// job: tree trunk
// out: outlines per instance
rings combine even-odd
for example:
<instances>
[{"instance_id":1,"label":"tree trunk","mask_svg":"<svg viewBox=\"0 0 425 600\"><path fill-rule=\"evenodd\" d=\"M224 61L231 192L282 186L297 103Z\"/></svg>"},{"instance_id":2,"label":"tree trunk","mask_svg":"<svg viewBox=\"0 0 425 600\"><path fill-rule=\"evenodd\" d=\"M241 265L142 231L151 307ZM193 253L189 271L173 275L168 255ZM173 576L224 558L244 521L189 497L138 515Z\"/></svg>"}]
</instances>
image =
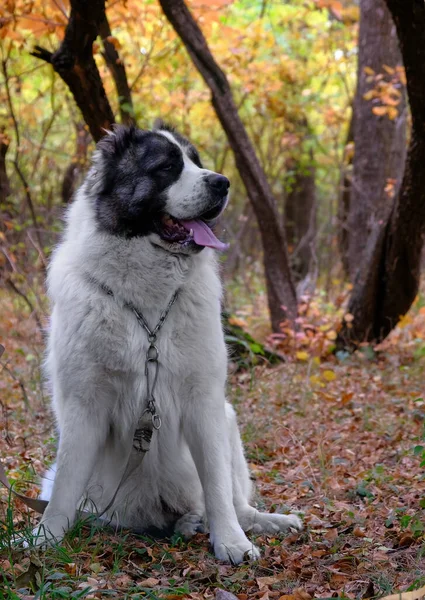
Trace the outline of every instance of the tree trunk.
<instances>
[{"instance_id":1,"label":"tree trunk","mask_svg":"<svg viewBox=\"0 0 425 600\"><path fill-rule=\"evenodd\" d=\"M75 154L71 162L68 166L65 172L62 184L61 197L62 195L62 202L66 205L71 201L80 178L84 172L87 164L87 152L91 137L83 123L76 123L76 130L77 135L76 142L76 149Z\"/></svg>"},{"instance_id":2,"label":"tree trunk","mask_svg":"<svg viewBox=\"0 0 425 600\"><path fill-rule=\"evenodd\" d=\"M362 263L363 253L372 232L375 228L380 229L387 220L392 207L392 198L397 191L401 181L406 150L406 122L405 97L403 86L399 85L400 102L396 109L399 115L391 120L388 115L380 116L373 112L389 94L387 90L394 76L395 67L402 64L395 26L384 0L360 0L361 11L359 41L358 80L357 90L354 106L354 143L355 152L354 156L350 208L348 219L348 251L350 278L353 283ZM392 97L389 101L398 101L392 93ZM392 186L386 187L392 181Z\"/></svg>"},{"instance_id":3,"label":"tree trunk","mask_svg":"<svg viewBox=\"0 0 425 600\"><path fill-rule=\"evenodd\" d=\"M125 125L135 124L134 112L133 107L131 92L128 82L125 67L114 45L110 40L112 35L109 23L105 13L104 17L99 26L99 33L101 36L104 49L103 56L108 68L112 75L115 85L118 98L121 121Z\"/></svg>"},{"instance_id":4,"label":"tree trunk","mask_svg":"<svg viewBox=\"0 0 425 600\"><path fill-rule=\"evenodd\" d=\"M421 255L425 234L425 134L425 3L418 0L385 0L394 19L406 72L407 88L412 117L412 133L401 187L384 227L374 229L369 239L366 249L364 266L356 280L348 310L355 316L351 327L345 322L340 333L337 347L353 349L362 341L374 342L383 340L409 309L417 294L419 285Z\"/></svg>"},{"instance_id":5,"label":"tree trunk","mask_svg":"<svg viewBox=\"0 0 425 600\"><path fill-rule=\"evenodd\" d=\"M355 114L353 105L351 117L345 145L343 166L341 171L340 186L338 200L338 229L337 233L340 256L345 276L349 277L350 272L349 263L349 228L348 221L350 212L352 185L352 175L353 153L352 148L354 144L354 124Z\"/></svg>"},{"instance_id":6,"label":"tree trunk","mask_svg":"<svg viewBox=\"0 0 425 600\"><path fill-rule=\"evenodd\" d=\"M115 121L97 66L93 57L93 43L98 34L100 24L105 20L105 0L92 0L88 3L84 0L71 0L71 12L64 38L58 50L53 53L38 46L33 50L32 55L51 64L70 89L76 103L80 110L94 140L98 141Z\"/></svg>"},{"instance_id":7,"label":"tree trunk","mask_svg":"<svg viewBox=\"0 0 425 600\"><path fill-rule=\"evenodd\" d=\"M315 174L315 169L312 163L309 167L297 165L294 182L285 200L284 219L286 234L290 255L291 271L296 282L303 280L310 272L315 255L316 219ZM311 164L314 158L311 154Z\"/></svg>"},{"instance_id":8,"label":"tree trunk","mask_svg":"<svg viewBox=\"0 0 425 600\"><path fill-rule=\"evenodd\" d=\"M290 273L285 234L278 215L276 202L250 139L238 113L227 78L214 59L203 35L183 0L159 0L164 13L182 40L193 62L211 91L213 106L233 150L237 167L245 186L259 225L264 255L264 266L272 328L278 332L280 323L285 320L295 321L297 313L297 305L295 289Z\"/></svg>"}]
</instances>

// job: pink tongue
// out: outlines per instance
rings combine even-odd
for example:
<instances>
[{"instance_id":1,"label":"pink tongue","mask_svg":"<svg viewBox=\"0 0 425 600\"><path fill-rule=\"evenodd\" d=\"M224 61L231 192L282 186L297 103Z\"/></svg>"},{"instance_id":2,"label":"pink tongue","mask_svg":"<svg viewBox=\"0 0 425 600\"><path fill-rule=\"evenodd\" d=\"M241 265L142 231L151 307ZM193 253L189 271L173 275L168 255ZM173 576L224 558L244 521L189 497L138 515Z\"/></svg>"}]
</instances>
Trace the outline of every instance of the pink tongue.
<instances>
[{"instance_id":1,"label":"pink tongue","mask_svg":"<svg viewBox=\"0 0 425 600\"><path fill-rule=\"evenodd\" d=\"M228 250L229 245L222 242L215 236L213 232L207 224L201 220L191 220L187 221L181 221L182 224L188 231L193 230L193 234L194 240L198 245L203 246L214 248L218 250Z\"/></svg>"}]
</instances>

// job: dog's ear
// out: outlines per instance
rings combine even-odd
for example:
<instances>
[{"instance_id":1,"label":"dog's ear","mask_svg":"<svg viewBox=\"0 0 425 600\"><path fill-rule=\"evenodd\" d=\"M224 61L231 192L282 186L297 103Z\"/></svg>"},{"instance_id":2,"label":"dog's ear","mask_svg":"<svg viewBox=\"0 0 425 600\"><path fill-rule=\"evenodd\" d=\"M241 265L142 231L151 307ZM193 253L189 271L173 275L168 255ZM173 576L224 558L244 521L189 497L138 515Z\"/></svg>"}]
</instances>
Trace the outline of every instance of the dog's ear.
<instances>
[{"instance_id":1,"label":"dog's ear","mask_svg":"<svg viewBox=\"0 0 425 600\"><path fill-rule=\"evenodd\" d=\"M174 133L175 132L175 128L170 124L166 123L163 119L159 118L156 118L153 125L153 130L156 131L161 130L168 131L172 133Z\"/></svg>"},{"instance_id":2,"label":"dog's ear","mask_svg":"<svg viewBox=\"0 0 425 600\"><path fill-rule=\"evenodd\" d=\"M106 158L112 157L117 158L123 155L124 151L128 149L133 143L140 141L141 135L143 132L132 125L128 126L118 125L113 125L112 130L105 130L106 134L97 144L97 150Z\"/></svg>"}]
</instances>

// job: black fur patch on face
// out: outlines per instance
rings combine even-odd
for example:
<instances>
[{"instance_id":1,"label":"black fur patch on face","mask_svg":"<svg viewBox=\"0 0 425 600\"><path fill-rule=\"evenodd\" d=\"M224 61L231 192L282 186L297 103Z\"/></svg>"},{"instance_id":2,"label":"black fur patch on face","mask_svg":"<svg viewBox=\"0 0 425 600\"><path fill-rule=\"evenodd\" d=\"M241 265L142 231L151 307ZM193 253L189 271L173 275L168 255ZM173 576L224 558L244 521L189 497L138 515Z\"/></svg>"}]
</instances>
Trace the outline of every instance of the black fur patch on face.
<instances>
[{"instance_id":1,"label":"black fur patch on face","mask_svg":"<svg viewBox=\"0 0 425 600\"><path fill-rule=\"evenodd\" d=\"M100 155L98 162L102 174L100 188L95 199L96 217L100 228L112 234L126 237L143 236L156 231L166 202L164 191L178 180L183 169L183 157L180 148L162 135L155 132L143 131L133 127L115 126L112 134L106 136L98 143L97 148Z\"/></svg>"},{"instance_id":2,"label":"black fur patch on face","mask_svg":"<svg viewBox=\"0 0 425 600\"><path fill-rule=\"evenodd\" d=\"M166 123L161 119L156 119L153 127L154 131L159 130L167 131L171 133L184 149L189 158L200 168L203 168L203 166L197 150L191 143L188 139L183 136L171 125Z\"/></svg>"}]
</instances>

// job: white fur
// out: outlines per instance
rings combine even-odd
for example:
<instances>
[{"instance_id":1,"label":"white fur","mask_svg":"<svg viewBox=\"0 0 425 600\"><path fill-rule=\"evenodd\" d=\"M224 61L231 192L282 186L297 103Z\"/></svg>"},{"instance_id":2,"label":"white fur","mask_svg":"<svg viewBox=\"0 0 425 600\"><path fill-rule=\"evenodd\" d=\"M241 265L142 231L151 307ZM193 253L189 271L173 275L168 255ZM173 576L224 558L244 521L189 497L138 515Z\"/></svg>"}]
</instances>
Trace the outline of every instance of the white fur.
<instances>
[{"instance_id":1,"label":"white fur","mask_svg":"<svg viewBox=\"0 0 425 600\"><path fill-rule=\"evenodd\" d=\"M52 387L53 405L60 434L54 484L45 485L44 496L51 501L35 533L37 545L61 539L75 519L77 507L88 498L98 512L102 512L113 496L125 467L135 425L145 406L146 382L143 365L148 343L146 334L124 302L130 302L140 309L151 326L155 325L175 290L179 288L179 296L158 336L160 369L156 392L157 408L163 427L154 432L150 449L141 465L137 465L138 455L132 454L133 471L120 487L115 501L107 515L114 523L139 530L152 526L162 528L171 522L164 504L181 516L175 528L185 535L192 535L203 524L209 528L211 541L217 558L238 563L246 557L257 558L259 551L247 538L244 531L276 533L290 527L301 528L300 520L294 515L260 513L250 506L251 484L234 412L225 399L226 368L227 358L220 319L221 289L214 252L207 248L196 254L167 252L156 234L126 240L99 231L87 187L83 185L69 211L64 239L54 253L48 276L48 288L53 307L47 358L47 369ZM113 299L87 278L88 274L114 291ZM190 194L184 193L185 202L190 202ZM169 202L173 206L172 189ZM196 186L196 177L190 185Z\"/></svg>"},{"instance_id":2,"label":"white fur","mask_svg":"<svg viewBox=\"0 0 425 600\"><path fill-rule=\"evenodd\" d=\"M179 219L184 219L188 217L188 211L191 216L204 211L206 199L204 177L210 175L214 175L214 172L197 166L187 155L183 146L177 142L171 133L167 131L160 131L161 134L175 144L181 149L183 154L184 168L180 177L168 190L168 200L166 206L166 211Z\"/></svg>"}]
</instances>

